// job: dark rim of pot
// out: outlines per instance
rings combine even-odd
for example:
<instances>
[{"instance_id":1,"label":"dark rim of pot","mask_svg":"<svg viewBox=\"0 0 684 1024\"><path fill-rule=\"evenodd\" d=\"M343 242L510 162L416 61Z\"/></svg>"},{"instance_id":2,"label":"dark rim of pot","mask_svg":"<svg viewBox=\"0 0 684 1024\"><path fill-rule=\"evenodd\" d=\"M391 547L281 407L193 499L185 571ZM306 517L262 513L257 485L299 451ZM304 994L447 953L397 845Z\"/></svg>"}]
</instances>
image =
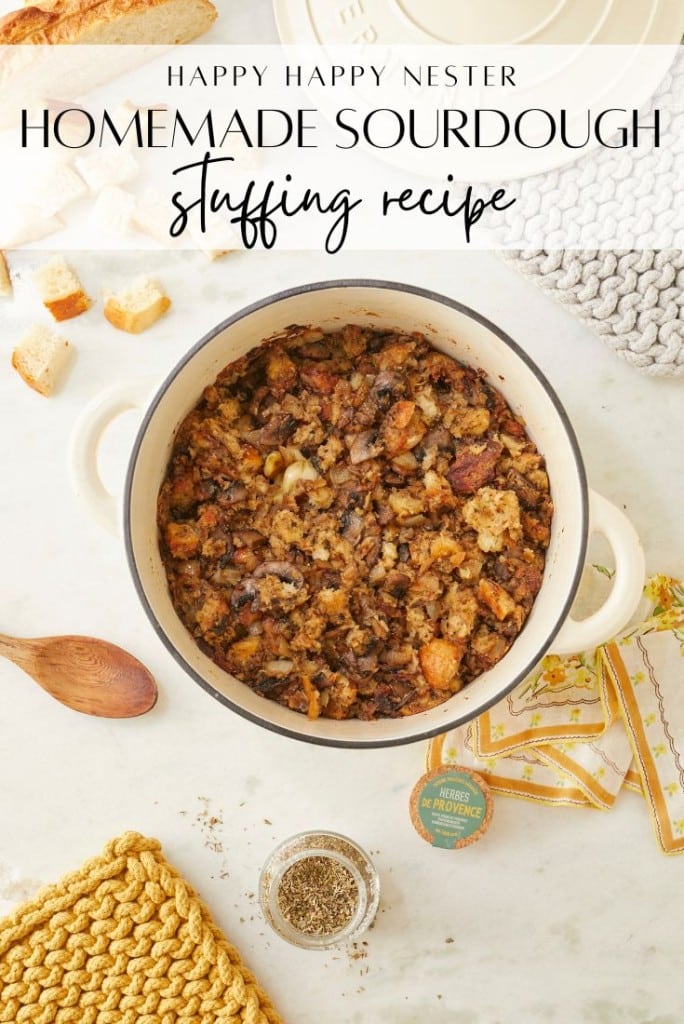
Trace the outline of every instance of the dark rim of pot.
<instances>
[{"instance_id":1,"label":"dark rim of pot","mask_svg":"<svg viewBox=\"0 0 684 1024\"><path fill-rule=\"evenodd\" d=\"M169 386L199 351L218 334L258 310L292 297L318 291L345 288L383 289L413 294L451 308L467 316L487 328L511 349L533 374L546 392L556 411L570 443L577 471L581 494L582 537L580 555L564 607L553 629L531 660L490 700L475 713L480 714L498 702L526 677L550 647L570 611L578 588L584 565L588 540L588 490L585 468L575 433L565 410L549 381L525 351L507 334L488 319L464 304L431 290L392 281L361 278L320 281L293 287L268 296L242 308L209 331L184 355L160 386L145 414L136 436L126 475L124 494L124 539L127 558L136 591L153 628L177 663L209 694L242 717L283 736L324 746L359 749L397 746L424 741L471 720L475 715L466 711L418 734L375 740L340 739L304 734L296 730L270 721L239 706L217 690L188 663L166 634L147 598L134 556L130 516L131 493L139 454L147 428Z\"/></svg>"}]
</instances>

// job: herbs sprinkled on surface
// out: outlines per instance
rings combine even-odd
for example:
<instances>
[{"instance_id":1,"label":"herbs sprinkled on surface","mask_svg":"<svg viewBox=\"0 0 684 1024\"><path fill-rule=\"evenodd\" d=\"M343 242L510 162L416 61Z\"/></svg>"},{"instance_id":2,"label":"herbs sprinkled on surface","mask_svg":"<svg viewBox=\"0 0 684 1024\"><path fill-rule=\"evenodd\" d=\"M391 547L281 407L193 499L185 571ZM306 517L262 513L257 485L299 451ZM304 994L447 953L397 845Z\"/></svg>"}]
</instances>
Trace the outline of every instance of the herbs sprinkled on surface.
<instances>
[{"instance_id":1,"label":"herbs sprinkled on surface","mask_svg":"<svg viewBox=\"0 0 684 1024\"><path fill-rule=\"evenodd\" d=\"M612 570L600 564L592 563L592 566L596 571L605 576L609 579L613 579L615 575L615 570Z\"/></svg>"}]
</instances>

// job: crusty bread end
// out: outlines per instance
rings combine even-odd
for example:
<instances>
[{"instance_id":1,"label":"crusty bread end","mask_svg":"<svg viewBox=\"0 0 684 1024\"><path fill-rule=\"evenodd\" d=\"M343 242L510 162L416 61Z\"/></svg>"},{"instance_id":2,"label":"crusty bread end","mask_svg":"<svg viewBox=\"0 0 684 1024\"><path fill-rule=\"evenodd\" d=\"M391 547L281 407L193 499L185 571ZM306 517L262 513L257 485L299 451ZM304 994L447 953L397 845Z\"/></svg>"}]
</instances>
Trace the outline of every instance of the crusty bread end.
<instances>
[{"instance_id":1,"label":"crusty bread end","mask_svg":"<svg viewBox=\"0 0 684 1024\"><path fill-rule=\"evenodd\" d=\"M187 43L209 31L218 14L210 0L34 0L33 4L0 18L0 47L9 47L0 57L0 129L15 127L21 108L45 108L46 98L55 97L72 101L140 66L150 59L149 47L168 46ZM65 62L43 44L73 44L83 46L111 45L111 58L104 61L91 51L81 54L77 60Z\"/></svg>"},{"instance_id":2,"label":"crusty bread end","mask_svg":"<svg viewBox=\"0 0 684 1024\"><path fill-rule=\"evenodd\" d=\"M59 322L73 318L85 312L90 308L91 302L84 292L80 291L69 296L49 302L45 302L45 306L50 312L55 320Z\"/></svg>"},{"instance_id":3,"label":"crusty bread end","mask_svg":"<svg viewBox=\"0 0 684 1024\"><path fill-rule=\"evenodd\" d=\"M210 0L40 0L35 4L12 12L0 19L0 44L170 44L185 43L208 31L218 14Z\"/></svg>"},{"instance_id":4,"label":"crusty bread end","mask_svg":"<svg viewBox=\"0 0 684 1024\"><path fill-rule=\"evenodd\" d=\"M113 326L129 333L139 333L147 329L169 309L171 301L157 282L146 277L142 277L133 282L129 287L118 294L105 293L104 315Z\"/></svg>"},{"instance_id":5,"label":"crusty bread end","mask_svg":"<svg viewBox=\"0 0 684 1024\"><path fill-rule=\"evenodd\" d=\"M52 393L66 364L70 357L72 347L67 340L55 334L47 327L40 325L35 327L21 340L12 353L12 365L31 388L47 398Z\"/></svg>"}]
</instances>

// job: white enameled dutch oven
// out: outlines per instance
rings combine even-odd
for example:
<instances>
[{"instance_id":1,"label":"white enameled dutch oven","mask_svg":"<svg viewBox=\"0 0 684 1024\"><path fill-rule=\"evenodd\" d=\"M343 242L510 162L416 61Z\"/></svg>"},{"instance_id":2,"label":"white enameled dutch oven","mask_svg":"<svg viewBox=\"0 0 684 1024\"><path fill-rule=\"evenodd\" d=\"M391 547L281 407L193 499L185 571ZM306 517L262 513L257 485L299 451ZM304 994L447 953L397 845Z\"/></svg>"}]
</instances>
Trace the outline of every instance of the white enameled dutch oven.
<instances>
[{"instance_id":1,"label":"white enameled dutch oven","mask_svg":"<svg viewBox=\"0 0 684 1024\"><path fill-rule=\"evenodd\" d=\"M355 747L387 746L425 739L476 716L509 692L549 651L572 654L609 639L629 620L639 602L644 579L644 557L637 535L621 511L587 487L584 465L571 424L552 388L524 351L497 327L472 310L447 297L402 284L369 280L342 280L305 285L266 298L234 314L207 334L174 368L147 407L131 454L123 499L123 530L128 560L138 595L156 632L183 669L222 704L258 724L294 738L322 744ZM377 329L424 333L437 348L473 367L482 368L516 412L524 416L530 435L546 459L555 511L543 582L527 622L503 660L439 706L414 716L369 722L359 721L311 720L261 696L216 666L198 647L173 609L159 552L156 521L156 500L176 431L201 394L225 365L290 325L311 325L329 332L351 322ZM84 412L75 429L71 453L72 476L77 490L101 521L115 528L119 515L115 499L106 491L97 472L97 448L108 424L125 409L144 404L128 390L115 389L97 398ZM588 538L592 530L605 535L613 551L616 569L612 589L604 605L588 618L577 622L569 616L584 565Z\"/></svg>"}]
</instances>

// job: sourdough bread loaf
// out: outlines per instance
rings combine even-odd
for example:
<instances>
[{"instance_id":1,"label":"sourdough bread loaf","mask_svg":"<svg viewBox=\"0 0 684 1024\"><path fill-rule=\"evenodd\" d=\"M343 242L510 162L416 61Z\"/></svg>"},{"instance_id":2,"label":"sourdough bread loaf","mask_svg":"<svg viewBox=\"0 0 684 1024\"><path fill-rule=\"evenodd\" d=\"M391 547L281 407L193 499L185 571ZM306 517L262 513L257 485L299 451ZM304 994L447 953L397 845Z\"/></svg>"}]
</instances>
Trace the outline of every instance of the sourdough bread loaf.
<instances>
[{"instance_id":1,"label":"sourdough bread loaf","mask_svg":"<svg viewBox=\"0 0 684 1024\"><path fill-rule=\"evenodd\" d=\"M38 5L32 5L10 13L0 20L0 44L156 44L163 45L187 43L208 31L217 16L217 12L210 0L44 0Z\"/></svg>"},{"instance_id":2,"label":"sourdough bread loaf","mask_svg":"<svg viewBox=\"0 0 684 1024\"><path fill-rule=\"evenodd\" d=\"M0 54L0 130L15 125L22 108L40 110L51 97L69 102L158 56L159 47L188 43L209 30L217 17L217 12L210 0L42 0L38 5L31 5L0 18L0 45L14 45L17 49ZM48 51L34 49L41 44L77 44L82 45L119 44L120 49L112 51L111 61L103 62L97 51L84 51L77 61L60 46Z\"/></svg>"}]
</instances>

